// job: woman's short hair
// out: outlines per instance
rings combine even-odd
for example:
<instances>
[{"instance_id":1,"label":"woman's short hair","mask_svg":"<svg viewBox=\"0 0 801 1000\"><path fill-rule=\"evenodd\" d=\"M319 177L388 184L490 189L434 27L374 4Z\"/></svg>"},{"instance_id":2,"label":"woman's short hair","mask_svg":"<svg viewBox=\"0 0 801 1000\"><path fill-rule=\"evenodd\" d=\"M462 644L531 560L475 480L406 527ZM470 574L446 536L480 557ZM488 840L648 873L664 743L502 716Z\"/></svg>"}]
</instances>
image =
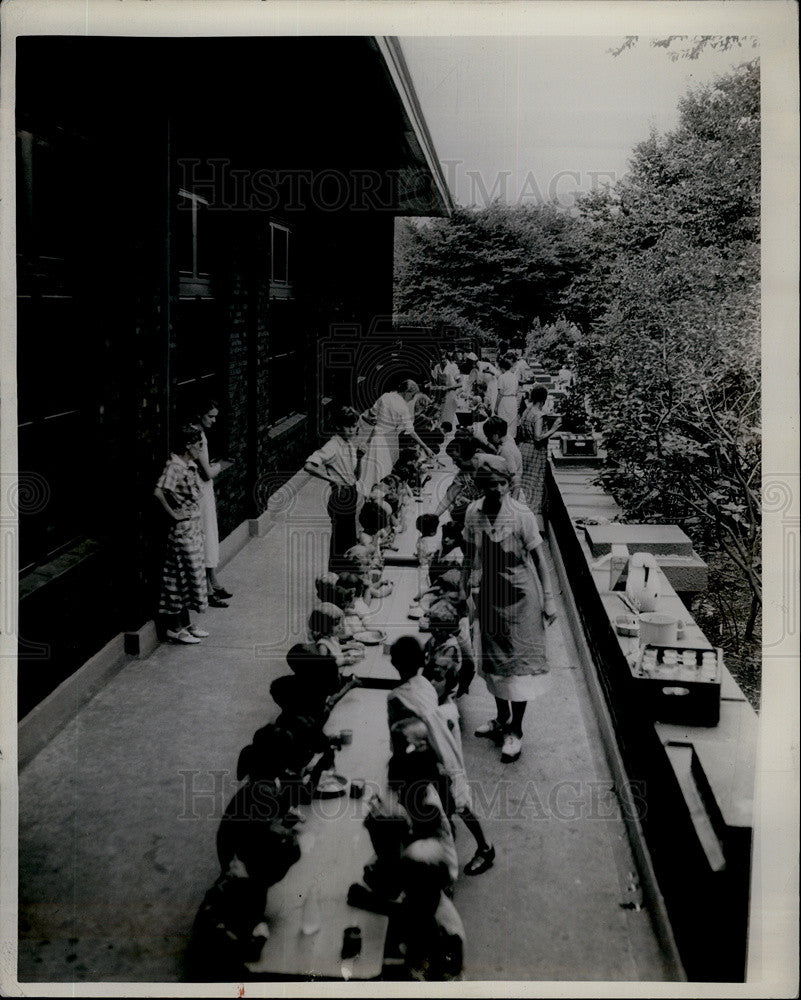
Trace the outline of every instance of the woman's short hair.
<instances>
[{"instance_id":1,"label":"woman's short hair","mask_svg":"<svg viewBox=\"0 0 801 1000\"><path fill-rule=\"evenodd\" d=\"M172 449L173 453L177 454L181 454L185 452L189 445L197 443L201 440L202 430L201 426L194 422L184 422L174 429L171 435Z\"/></svg>"},{"instance_id":2,"label":"woman's short hair","mask_svg":"<svg viewBox=\"0 0 801 1000\"><path fill-rule=\"evenodd\" d=\"M332 412L332 426L337 430L357 424L360 416L356 409L350 406L341 405L336 407Z\"/></svg>"},{"instance_id":3,"label":"woman's short hair","mask_svg":"<svg viewBox=\"0 0 801 1000\"><path fill-rule=\"evenodd\" d=\"M420 392L419 384L405 376L400 378L399 378L396 384L396 391L402 394L409 392L416 393Z\"/></svg>"},{"instance_id":4,"label":"woman's short hair","mask_svg":"<svg viewBox=\"0 0 801 1000\"><path fill-rule=\"evenodd\" d=\"M548 390L546 386L537 383L530 391L529 398L532 404L541 404L546 401L548 394Z\"/></svg>"}]
</instances>

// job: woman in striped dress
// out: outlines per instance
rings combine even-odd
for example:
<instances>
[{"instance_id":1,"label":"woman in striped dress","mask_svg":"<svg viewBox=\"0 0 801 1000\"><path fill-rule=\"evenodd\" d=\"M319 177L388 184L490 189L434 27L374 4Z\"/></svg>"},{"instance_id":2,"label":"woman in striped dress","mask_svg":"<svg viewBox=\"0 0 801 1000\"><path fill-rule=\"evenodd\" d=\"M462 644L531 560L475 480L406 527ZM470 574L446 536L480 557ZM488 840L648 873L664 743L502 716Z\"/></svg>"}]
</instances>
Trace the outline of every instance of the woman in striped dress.
<instances>
[{"instance_id":1,"label":"woman in striped dress","mask_svg":"<svg viewBox=\"0 0 801 1000\"><path fill-rule=\"evenodd\" d=\"M200 506L202 489L197 464L202 445L200 427L194 424L182 425L176 435L175 447L153 492L170 519L171 524L167 538L158 611L164 624L166 637L177 644L196 644L210 633L190 623L189 610L204 612L208 605L208 596Z\"/></svg>"},{"instance_id":2,"label":"woman in striped dress","mask_svg":"<svg viewBox=\"0 0 801 1000\"><path fill-rule=\"evenodd\" d=\"M526 400L518 422L517 439L523 461L522 489L527 505L536 516L541 528L544 520L544 485L548 454L548 441L561 424L561 418L557 417L551 427L546 431L544 427L543 408L547 398L547 389L541 385L535 385Z\"/></svg>"}]
</instances>

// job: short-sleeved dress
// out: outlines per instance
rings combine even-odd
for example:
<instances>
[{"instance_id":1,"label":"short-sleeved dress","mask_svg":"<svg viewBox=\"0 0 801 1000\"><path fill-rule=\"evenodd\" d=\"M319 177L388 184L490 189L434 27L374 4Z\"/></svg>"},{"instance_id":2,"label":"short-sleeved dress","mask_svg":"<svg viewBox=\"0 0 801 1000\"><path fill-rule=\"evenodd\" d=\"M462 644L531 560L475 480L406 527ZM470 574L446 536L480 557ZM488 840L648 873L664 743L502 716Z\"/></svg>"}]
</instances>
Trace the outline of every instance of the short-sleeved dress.
<instances>
[{"instance_id":1,"label":"short-sleeved dress","mask_svg":"<svg viewBox=\"0 0 801 1000\"><path fill-rule=\"evenodd\" d=\"M518 425L518 435L519 447L523 462L522 487L528 506L535 515L543 515L544 487L548 456L548 439L542 440L537 438L541 428L542 415L535 407L528 406L521 416Z\"/></svg>"},{"instance_id":2,"label":"short-sleeved dress","mask_svg":"<svg viewBox=\"0 0 801 1000\"><path fill-rule=\"evenodd\" d=\"M490 522L483 510L484 499L469 505L465 521L465 534L473 553L473 569L479 576L477 608L478 633L477 664L491 694L499 698L515 701L526 701L539 695L546 685L542 676L548 673L544 624L542 616L543 599L530 551L543 543L534 516L528 507L506 495L494 523Z\"/></svg>"},{"instance_id":3,"label":"short-sleeved dress","mask_svg":"<svg viewBox=\"0 0 801 1000\"><path fill-rule=\"evenodd\" d=\"M369 492L374 485L391 472L399 453L399 433L412 434L414 429L412 415L408 404L401 394L395 391L390 391L382 395L369 411L375 422L363 460L360 480L365 493Z\"/></svg>"},{"instance_id":4,"label":"short-sleeved dress","mask_svg":"<svg viewBox=\"0 0 801 1000\"><path fill-rule=\"evenodd\" d=\"M163 571L159 604L159 614L174 615L187 610L204 611L209 606L205 568L204 546L200 515L201 486L196 464L192 461L186 462L178 455L172 453L157 484L160 489L172 494L177 503L177 511L189 519L174 522L169 531Z\"/></svg>"},{"instance_id":5,"label":"short-sleeved dress","mask_svg":"<svg viewBox=\"0 0 801 1000\"><path fill-rule=\"evenodd\" d=\"M438 417L440 423L446 421L455 427L457 406L457 393L460 386L460 380L450 365L438 366L433 371L433 381L440 389L441 402Z\"/></svg>"},{"instance_id":6,"label":"short-sleeved dress","mask_svg":"<svg viewBox=\"0 0 801 1000\"><path fill-rule=\"evenodd\" d=\"M219 541L214 482L209 480L201 480L201 492L200 507L201 525L204 541L205 567L215 569L219 563ZM209 460L208 442L205 433L201 433L201 454L205 461L211 468L212 473L216 474L220 467L218 463L212 465Z\"/></svg>"},{"instance_id":7,"label":"short-sleeved dress","mask_svg":"<svg viewBox=\"0 0 801 1000\"><path fill-rule=\"evenodd\" d=\"M516 372L511 369L502 373L498 379L498 392L497 415L506 421L509 435L513 440L516 436L518 412L518 377Z\"/></svg>"}]
</instances>

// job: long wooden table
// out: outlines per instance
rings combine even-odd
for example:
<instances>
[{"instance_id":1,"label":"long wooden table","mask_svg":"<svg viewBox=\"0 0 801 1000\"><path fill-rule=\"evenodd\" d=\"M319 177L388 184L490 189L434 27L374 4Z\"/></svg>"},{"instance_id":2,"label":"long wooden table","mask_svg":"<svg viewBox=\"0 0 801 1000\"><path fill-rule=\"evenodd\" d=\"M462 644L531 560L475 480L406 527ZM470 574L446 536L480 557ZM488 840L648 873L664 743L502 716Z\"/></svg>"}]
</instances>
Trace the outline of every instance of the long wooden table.
<instances>
[{"instance_id":1,"label":"long wooden table","mask_svg":"<svg viewBox=\"0 0 801 1000\"><path fill-rule=\"evenodd\" d=\"M385 793L390 744L386 708L387 691L358 688L348 693L333 710L325 731L333 734L345 729L353 730L353 741L336 754L335 771L349 779L363 779L367 785L362 799L341 798L316 800L300 809L306 822L298 827L301 857L281 882L269 889L266 916L270 934L258 961L246 965L252 976L268 975L366 980L381 975L388 917L347 906L347 892L352 883L361 881L363 867L373 856L372 845L363 824L371 792ZM313 934L302 934L301 927L305 900L313 889L320 897L321 929ZM361 956L345 965L340 956L344 930L351 925L361 927L362 945Z\"/></svg>"}]
</instances>

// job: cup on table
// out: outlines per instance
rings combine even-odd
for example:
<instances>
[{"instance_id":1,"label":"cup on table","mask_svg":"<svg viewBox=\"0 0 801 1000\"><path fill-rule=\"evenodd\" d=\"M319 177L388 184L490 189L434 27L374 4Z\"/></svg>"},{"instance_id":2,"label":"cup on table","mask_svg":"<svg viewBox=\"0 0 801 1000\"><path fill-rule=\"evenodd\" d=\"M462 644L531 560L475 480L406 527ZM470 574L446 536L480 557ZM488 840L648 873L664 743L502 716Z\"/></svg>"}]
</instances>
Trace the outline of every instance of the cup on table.
<instances>
[{"instance_id":1,"label":"cup on table","mask_svg":"<svg viewBox=\"0 0 801 1000\"><path fill-rule=\"evenodd\" d=\"M352 729L345 729L339 732L339 736L340 742L342 746L347 746L352 744L353 734Z\"/></svg>"},{"instance_id":2,"label":"cup on table","mask_svg":"<svg viewBox=\"0 0 801 1000\"><path fill-rule=\"evenodd\" d=\"M342 959L354 958L360 954L362 945L361 928L357 926L350 926L345 928L341 953Z\"/></svg>"}]
</instances>

